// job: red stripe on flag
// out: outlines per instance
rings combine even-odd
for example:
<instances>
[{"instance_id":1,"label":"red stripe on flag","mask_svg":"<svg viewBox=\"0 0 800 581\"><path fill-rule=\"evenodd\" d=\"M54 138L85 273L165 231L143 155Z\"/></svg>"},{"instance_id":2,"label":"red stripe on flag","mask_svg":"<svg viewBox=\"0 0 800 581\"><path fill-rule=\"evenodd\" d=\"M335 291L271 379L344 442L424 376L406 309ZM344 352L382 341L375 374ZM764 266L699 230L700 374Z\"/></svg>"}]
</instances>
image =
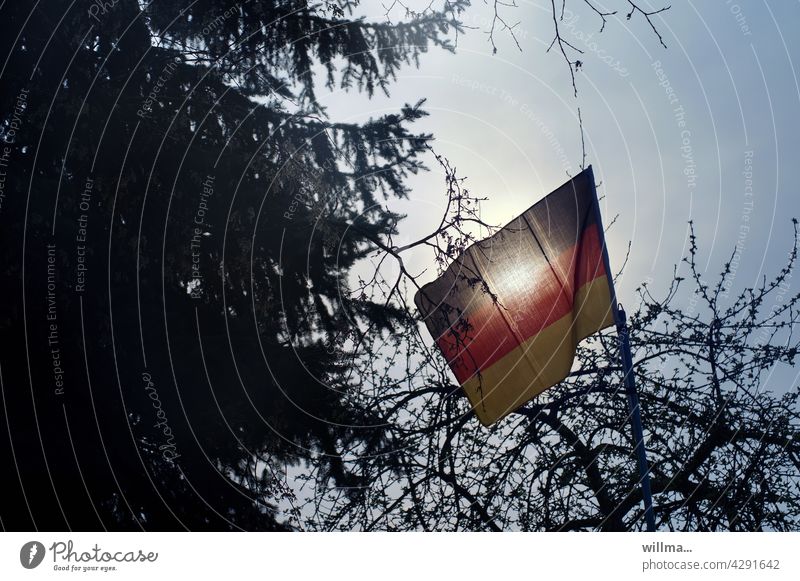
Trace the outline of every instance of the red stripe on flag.
<instances>
[{"instance_id":1,"label":"red stripe on flag","mask_svg":"<svg viewBox=\"0 0 800 581\"><path fill-rule=\"evenodd\" d=\"M531 292L498 298L498 304L484 303L474 311L467 309L463 316L469 324L470 331L456 336L456 325L437 339L437 343L450 364L458 381L462 384L478 371L487 368L528 339L565 316L572 311L575 294L585 284L601 276L606 276L601 242L597 226L593 223L584 230L579 243L559 255L530 275ZM562 284L560 279L563 273L568 275ZM510 326L514 333L509 333Z\"/></svg>"}]
</instances>

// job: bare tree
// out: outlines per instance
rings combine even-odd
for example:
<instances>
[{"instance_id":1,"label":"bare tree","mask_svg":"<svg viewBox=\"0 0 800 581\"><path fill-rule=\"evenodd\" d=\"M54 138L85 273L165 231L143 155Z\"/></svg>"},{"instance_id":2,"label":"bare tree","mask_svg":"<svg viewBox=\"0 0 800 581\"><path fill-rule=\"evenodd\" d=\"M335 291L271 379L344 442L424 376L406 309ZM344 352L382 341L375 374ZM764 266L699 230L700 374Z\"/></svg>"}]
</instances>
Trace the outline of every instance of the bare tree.
<instances>
[{"instance_id":1,"label":"bare tree","mask_svg":"<svg viewBox=\"0 0 800 581\"><path fill-rule=\"evenodd\" d=\"M308 527L321 529L456 530L641 530L644 524L637 466L614 331L598 334L579 345L573 374L566 380L488 430L480 426L442 358L431 346L407 298L420 286L402 263L403 252L422 245L430 248L441 270L473 239L469 225L490 228L480 219L479 204L444 157L436 156L446 176L447 205L439 227L428 236L399 248L389 240L375 240L374 277L361 281L360 293L378 295L406 315L404 325L391 333L360 329L342 351L351 370L341 387L392 444L380 450L351 448L345 460L364 485L346 490L332 486L312 471L305 477L314 491L303 510ZM629 325L650 462L655 515L661 530L797 530L800 523L799 387L788 385L783 393L764 389L765 380L777 364L793 365L799 348L793 331L799 320L800 293L789 292L797 257L797 227L786 264L773 278L730 299L731 260L712 282L705 281L697 265L698 244L692 227L688 257L676 267L665 295L657 297L646 283L638 289L638 304L629 313ZM385 280L381 264L395 259L400 265L398 278Z\"/></svg>"}]
</instances>

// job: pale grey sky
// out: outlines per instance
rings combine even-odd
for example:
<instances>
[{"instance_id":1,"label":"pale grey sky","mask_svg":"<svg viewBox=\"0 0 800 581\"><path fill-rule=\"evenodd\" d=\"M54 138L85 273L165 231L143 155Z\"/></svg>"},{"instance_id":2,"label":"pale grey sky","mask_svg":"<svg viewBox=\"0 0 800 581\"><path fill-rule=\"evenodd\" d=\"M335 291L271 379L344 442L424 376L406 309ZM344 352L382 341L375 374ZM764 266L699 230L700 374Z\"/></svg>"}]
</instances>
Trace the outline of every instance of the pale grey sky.
<instances>
[{"instance_id":1,"label":"pale grey sky","mask_svg":"<svg viewBox=\"0 0 800 581\"><path fill-rule=\"evenodd\" d=\"M456 55L433 49L422 58L420 69L404 69L387 98L378 94L372 99L342 92L318 93L333 119L363 121L425 98L429 116L416 128L436 135L435 148L453 163L471 191L489 198L483 205L484 220L501 226L579 171L582 149L576 109L581 107L588 160L601 184L606 225L616 214L620 216L608 235L611 264L615 271L621 266L629 240L632 244L630 261L616 291L623 304L633 306L635 288L648 279L655 292L669 284L674 268L687 253L688 220L694 220L708 280L713 279L739 243L741 255L735 268L732 291L756 284L763 274L773 275L785 262L791 244L792 216L800 217L800 198L793 171L800 158L800 90L794 62L800 62L800 2L682 1L654 20L668 48L663 48L645 20L636 14L629 22L623 13L610 18L602 35L598 17L577 0L566 5L577 12L561 25L564 38L584 51L582 70L576 74L578 97L574 98L568 67L559 53L545 52L554 35L550 0L517 0L518 7L503 12L510 22L520 21L516 31L522 51L502 31L497 34L498 53L494 55L484 32L491 22L492 8L477 0L465 20L477 28L460 37ZM400 245L424 236L437 226L446 199L442 172L430 158L431 171L409 179L413 191L408 201L389 201L390 207L408 215L395 242ZM423 249L405 260L412 273L428 268L420 283L437 275L430 254ZM780 368L771 373L765 384L780 391L797 383L796 369ZM376 20L384 17L380 0L366 0L367 12ZM596 6L624 11L626 3L605 0ZM691 309L689 295L678 300Z\"/></svg>"},{"instance_id":2,"label":"pale grey sky","mask_svg":"<svg viewBox=\"0 0 800 581\"><path fill-rule=\"evenodd\" d=\"M479 28L460 37L456 55L434 49L422 58L419 70L405 69L391 89L391 97L362 98L337 92L322 96L333 119L365 119L426 97L429 116L418 128L435 134L435 148L454 163L472 191L490 197L483 205L484 217L492 223L504 223L580 170L581 150L576 107L582 108L588 163L593 164L604 198L606 223L617 213L620 217L609 234L612 267L621 265L628 240L632 242L631 260L618 290L623 303L643 279L665 284L686 250L687 220L694 219L710 278L739 243L742 251L733 286L751 285L760 274L773 272L787 255L793 216L800 216L800 201L791 171L798 158L799 90L794 63L800 55L795 26L800 23L800 5L796 2L680 2L654 20L669 47L665 50L640 14L627 21L623 12L611 18L601 35L599 18L579 2L569 3L561 35L582 50L583 69L577 73L578 99L573 97L568 68L559 53L545 51L554 34L549 0L523 1L503 13L509 22L519 21L516 31L522 51L502 31L497 34L499 51L493 55L485 33L492 9L478 0L466 15L466 22ZM442 172L432 171L410 180L414 190L410 201L389 204L410 216L400 230L407 241L428 232L435 223L444 198ZM378 0L366 2L365 11L380 19L385 11ZM430 256L420 253L409 261L418 270L430 265ZM625 3L607 1L599 5L624 11ZM752 191L748 188L744 171L752 173Z\"/></svg>"}]
</instances>

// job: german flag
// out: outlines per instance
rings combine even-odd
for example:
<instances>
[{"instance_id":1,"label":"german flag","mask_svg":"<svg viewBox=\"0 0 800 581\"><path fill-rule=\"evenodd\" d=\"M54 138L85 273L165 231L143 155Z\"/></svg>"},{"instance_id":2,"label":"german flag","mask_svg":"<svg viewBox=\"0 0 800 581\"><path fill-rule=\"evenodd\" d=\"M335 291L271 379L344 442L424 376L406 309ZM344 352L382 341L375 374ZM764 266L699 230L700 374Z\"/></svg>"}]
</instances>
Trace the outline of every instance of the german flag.
<instances>
[{"instance_id":1,"label":"german flag","mask_svg":"<svg viewBox=\"0 0 800 581\"><path fill-rule=\"evenodd\" d=\"M487 427L517 409L538 394L566 378L570 371L578 342L613 323L613 291L608 274L608 262L593 175L591 166L530 208L492 236L471 246L451 264L441 277L421 288L415 296L415 303L438 346L467 395L481 423Z\"/></svg>"}]
</instances>

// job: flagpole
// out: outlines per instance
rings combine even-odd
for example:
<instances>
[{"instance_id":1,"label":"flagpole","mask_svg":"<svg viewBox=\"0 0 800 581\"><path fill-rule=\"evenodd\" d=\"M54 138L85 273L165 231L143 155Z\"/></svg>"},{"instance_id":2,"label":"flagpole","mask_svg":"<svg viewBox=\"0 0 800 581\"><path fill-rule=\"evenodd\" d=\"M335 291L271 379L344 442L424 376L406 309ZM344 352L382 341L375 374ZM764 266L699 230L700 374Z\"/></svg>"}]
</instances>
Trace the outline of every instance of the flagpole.
<instances>
[{"instance_id":1,"label":"flagpole","mask_svg":"<svg viewBox=\"0 0 800 581\"><path fill-rule=\"evenodd\" d=\"M617 331L620 358L624 374L624 380L629 407L634 441L637 455L646 524L649 532L655 531L655 523L650 482L649 468L643 434L639 400L635 380L626 315L624 310L617 302L614 283L607 251L592 166L587 168L594 197L594 204L596 223L602 244L604 265L606 272L610 291L612 312Z\"/></svg>"},{"instance_id":2,"label":"flagpole","mask_svg":"<svg viewBox=\"0 0 800 581\"><path fill-rule=\"evenodd\" d=\"M615 316L617 327L620 352L625 379L626 392L629 404L633 434L637 452L640 476L640 482L644 504L645 516L648 531L655 531L655 520L653 510L648 461L644 442L639 400L635 382L630 346L629 335L625 311L615 302Z\"/></svg>"}]
</instances>

